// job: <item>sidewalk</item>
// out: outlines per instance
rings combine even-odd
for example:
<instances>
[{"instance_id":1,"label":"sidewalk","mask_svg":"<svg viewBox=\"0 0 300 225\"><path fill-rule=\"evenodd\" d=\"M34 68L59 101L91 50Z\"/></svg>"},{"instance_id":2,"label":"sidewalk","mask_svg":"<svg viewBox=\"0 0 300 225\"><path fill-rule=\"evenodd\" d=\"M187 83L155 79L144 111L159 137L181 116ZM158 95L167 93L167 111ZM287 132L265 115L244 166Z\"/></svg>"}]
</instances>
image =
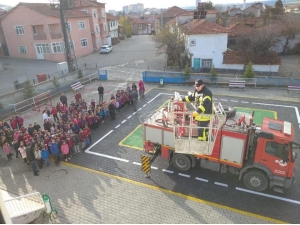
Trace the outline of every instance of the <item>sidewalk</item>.
<instances>
[{"instance_id":1,"label":"sidewalk","mask_svg":"<svg viewBox=\"0 0 300 225\"><path fill-rule=\"evenodd\" d=\"M279 221L208 202L188 196L112 175L65 163L58 167L52 166L40 170L40 177L34 177L32 171L23 163L22 159L13 157L12 161L7 161L6 157L1 152L0 165L0 189L6 190L14 194L21 195L36 191L49 194L51 198L53 206L59 212L55 223L100 223L253 223L281 223ZM275 100L299 102L299 92L289 93L285 90L245 88L245 91L239 90L229 91L229 88L221 87L209 87L214 95L235 95L239 97L251 97ZM104 100L109 100L111 93L115 94L117 89L124 89L128 83L122 81L114 82L101 82L105 89ZM85 86L85 91L80 92L89 105L92 98L98 101L98 95L97 88L101 81L98 81ZM43 126L42 112L37 113L31 110L21 114L25 119L25 126L36 121ZM192 91L193 87L189 86L167 85L161 91L168 89L177 90ZM68 103L75 100L72 92L67 93ZM41 219L35 223L51 223L48 217ZM153 88L158 88L157 84L146 84L147 91ZM53 106L59 101L59 97L52 100Z\"/></svg>"}]
</instances>

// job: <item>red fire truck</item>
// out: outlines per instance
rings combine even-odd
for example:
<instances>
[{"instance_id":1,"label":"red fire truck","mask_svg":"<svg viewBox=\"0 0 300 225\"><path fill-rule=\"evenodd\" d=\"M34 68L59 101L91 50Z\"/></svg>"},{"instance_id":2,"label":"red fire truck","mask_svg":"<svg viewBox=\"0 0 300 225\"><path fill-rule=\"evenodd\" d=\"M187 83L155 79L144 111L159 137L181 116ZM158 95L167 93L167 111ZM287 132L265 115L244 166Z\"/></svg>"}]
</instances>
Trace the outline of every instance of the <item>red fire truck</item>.
<instances>
[{"instance_id":1,"label":"red fire truck","mask_svg":"<svg viewBox=\"0 0 300 225\"><path fill-rule=\"evenodd\" d=\"M289 188L295 181L294 176L295 161L297 156L295 150L299 148L299 144L295 143L294 127L290 122L272 119L268 118L264 118L261 127L256 126L253 122L253 114L226 112L225 108L232 108L223 106L219 103L213 103L214 110L214 114L204 116L211 116L210 123L206 128L208 137L208 141L198 141L197 137L199 128L193 116L195 116L190 103L180 102L176 96L174 100L170 100L168 106L148 116L143 124L143 130L144 148L145 152L158 155L167 160L179 171L187 171L194 167L198 161L201 168L223 173L229 173L238 175L239 180L243 180L244 184L250 189L256 191L263 191L269 188L282 193L285 188Z\"/></svg>"}]
</instances>

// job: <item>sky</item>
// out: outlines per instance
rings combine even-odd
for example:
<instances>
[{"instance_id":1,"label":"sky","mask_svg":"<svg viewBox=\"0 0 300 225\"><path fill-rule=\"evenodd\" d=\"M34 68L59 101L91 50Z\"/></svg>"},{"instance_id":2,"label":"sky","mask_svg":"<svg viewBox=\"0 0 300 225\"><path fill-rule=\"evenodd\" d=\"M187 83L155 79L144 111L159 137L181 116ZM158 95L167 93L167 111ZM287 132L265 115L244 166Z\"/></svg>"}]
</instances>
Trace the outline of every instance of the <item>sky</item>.
<instances>
[{"instance_id":1,"label":"sky","mask_svg":"<svg viewBox=\"0 0 300 225\"><path fill-rule=\"evenodd\" d=\"M144 8L168 8L175 5L181 7L189 6L193 6L196 4L196 0L164 0L166 1L158 0L98 0L98 2L105 3L106 3L106 9L109 10L111 9L120 10L122 9L122 6L132 4L138 3L142 3L144 4ZM14 6L18 4L20 2L43 3L47 3L55 1L56 0L0 0L0 4L8 5L10 6ZM226 0L226 2L234 3L238 4L242 4L244 0ZM211 1L215 4L220 4L225 2L225 0L213 0ZM204 2L204 0L201 1Z\"/></svg>"}]
</instances>

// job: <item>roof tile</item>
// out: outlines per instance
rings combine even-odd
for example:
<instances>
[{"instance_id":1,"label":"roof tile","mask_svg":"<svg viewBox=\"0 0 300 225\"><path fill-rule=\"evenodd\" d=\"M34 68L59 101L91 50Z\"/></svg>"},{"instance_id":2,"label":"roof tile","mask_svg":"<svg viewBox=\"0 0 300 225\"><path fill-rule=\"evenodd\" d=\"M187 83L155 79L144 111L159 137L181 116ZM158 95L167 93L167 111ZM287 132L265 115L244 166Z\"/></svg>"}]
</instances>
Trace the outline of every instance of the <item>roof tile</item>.
<instances>
[{"instance_id":1,"label":"roof tile","mask_svg":"<svg viewBox=\"0 0 300 225\"><path fill-rule=\"evenodd\" d=\"M162 17L165 18L175 17L176 15L177 14L181 12L185 12L187 11L183 9L176 6L174 6L170 8L163 12L162 13ZM160 18L161 16L161 14L160 14L155 17L156 18Z\"/></svg>"},{"instance_id":2,"label":"roof tile","mask_svg":"<svg viewBox=\"0 0 300 225\"><path fill-rule=\"evenodd\" d=\"M249 35L253 32L253 28L251 28L247 26L241 24L237 22L238 23L235 23L226 28L230 33L229 32L229 36L233 37L238 36L242 36Z\"/></svg>"},{"instance_id":3,"label":"roof tile","mask_svg":"<svg viewBox=\"0 0 300 225\"><path fill-rule=\"evenodd\" d=\"M195 19L181 26L182 31L186 34L189 35L191 35L196 34L194 35L201 34L212 34L225 33L229 33L229 31L220 25L203 19L199 20L197 19Z\"/></svg>"}]
</instances>

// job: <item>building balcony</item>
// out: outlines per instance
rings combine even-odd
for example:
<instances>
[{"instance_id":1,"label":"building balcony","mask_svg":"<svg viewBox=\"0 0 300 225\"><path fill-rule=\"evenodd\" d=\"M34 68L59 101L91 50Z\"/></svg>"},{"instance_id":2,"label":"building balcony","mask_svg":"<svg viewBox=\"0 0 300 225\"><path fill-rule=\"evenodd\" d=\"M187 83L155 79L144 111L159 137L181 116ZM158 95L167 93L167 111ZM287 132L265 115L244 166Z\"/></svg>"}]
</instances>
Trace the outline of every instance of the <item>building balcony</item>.
<instances>
[{"instance_id":1,"label":"building balcony","mask_svg":"<svg viewBox=\"0 0 300 225\"><path fill-rule=\"evenodd\" d=\"M63 34L61 32L59 33L50 33L51 39L59 39L63 38Z\"/></svg>"},{"instance_id":2,"label":"building balcony","mask_svg":"<svg viewBox=\"0 0 300 225\"><path fill-rule=\"evenodd\" d=\"M47 40L47 37L45 33L41 33L43 34L37 34L33 35L33 39L36 40Z\"/></svg>"}]
</instances>

